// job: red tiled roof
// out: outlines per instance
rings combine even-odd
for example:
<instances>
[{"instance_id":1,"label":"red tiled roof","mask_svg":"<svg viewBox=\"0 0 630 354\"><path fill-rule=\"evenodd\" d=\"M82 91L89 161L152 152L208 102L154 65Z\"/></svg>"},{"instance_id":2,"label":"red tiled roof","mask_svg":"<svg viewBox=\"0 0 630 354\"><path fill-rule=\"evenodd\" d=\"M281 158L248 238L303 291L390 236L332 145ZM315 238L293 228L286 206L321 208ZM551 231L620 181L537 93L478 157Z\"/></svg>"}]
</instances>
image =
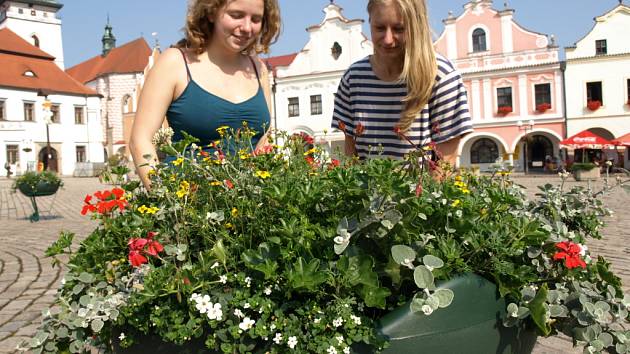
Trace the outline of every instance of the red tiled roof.
<instances>
[{"instance_id":1,"label":"red tiled roof","mask_svg":"<svg viewBox=\"0 0 630 354\"><path fill-rule=\"evenodd\" d=\"M54 57L29 43L21 37L10 30L5 28L6 29L0 29L0 53L4 53L15 54L39 58L46 59L55 59Z\"/></svg>"},{"instance_id":2,"label":"red tiled roof","mask_svg":"<svg viewBox=\"0 0 630 354\"><path fill-rule=\"evenodd\" d=\"M58 67L55 63L53 57L33 46L10 30L6 28L0 30L0 75L0 86L14 88L32 90L41 90L50 93L73 94L94 96L98 95L95 91L78 82ZM24 76L27 71L33 72L34 76Z\"/></svg>"},{"instance_id":3,"label":"red tiled roof","mask_svg":"<svg viewBox=\"0 0 630 354\"><path fill-rule=\"evenodd\" d=\"M265 58L263 60L267 66L272 68L274 72L277 67L284 66L289 66L293 61L297 55L297 53L294 53L286 55Z\"/></svg>"},{"instance_id":4,"label":"red tiled roof","mask_svg":"<svg viewBox=\"0 0 630 354\"><path fill-rule=\"evenodd\" d=\"M66 70L68 74L72 75L75 79L83 83L87 83L101 76L109 74L115 74L143 72L148 63L148 59L151 54L151 49L143 37L135 40L113 49L104 57L99 55L72 67Z\"/></svg>"}]
</instances>

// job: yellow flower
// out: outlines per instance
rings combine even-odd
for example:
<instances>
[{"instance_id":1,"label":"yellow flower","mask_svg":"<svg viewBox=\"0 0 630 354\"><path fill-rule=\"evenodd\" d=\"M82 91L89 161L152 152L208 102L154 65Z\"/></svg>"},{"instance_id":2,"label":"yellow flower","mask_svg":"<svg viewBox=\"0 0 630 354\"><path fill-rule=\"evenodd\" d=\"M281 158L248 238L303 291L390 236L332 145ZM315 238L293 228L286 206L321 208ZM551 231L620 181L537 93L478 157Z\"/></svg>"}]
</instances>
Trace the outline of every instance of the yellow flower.
<instances>
[{"instance_id":1,"label":"yellow flower","mask_svg":"<svg viewBox=\"0 0 630 354\"><path fill-rule=\"evenodd\" d=\"M455 177L455 180L459 182L462 182L463 180L462 176L460 175L459 175Z\"/></svg>"},{"instance_id":2,"label":"yellow flower","mask_svg":"<svg viewBox=\"0 0 630 354\"><path fill-rule=\"evenodd\" d=\"M221 186L222 184L222 183L218 181L214 181L209 184L212 186Z\"/></svg>"},{"instance_id":3,"label":"yellow flower","mask_svg":"<svg viewBox=\"0 0 630 354\"><path fill-rule=\"evenodd\" d=\"M141 212L139 213L144 214L148 209L146 205L143 205L137 208L138 212Z\"/></svg>"},{"instance_id":4,"label":"yellow flower","mask_svg":"<svg viewBox=\"0 0 630 354\"><path fill-rule=\"evenodd\" d=\"M241 149L238 153L241 160L245 160L247 159L251 156L246 149Z\"/></svg>"},{"instance_id":5,"label":"yellow flower","mask_svg":"<svg viewBox=\"0 0 630 354\"><path fill-rule=\"evenodd\" d=\"M183 197L188 195L190 190L190 186L189 182L185 181L181 181L179 189L176 193L179 198L183 198Z\"/></svg>"},{"instance_id":6,"label":"yellow flower","mask_svg":"<svg viewBox=\"0 0 630 354\"><path fill-rule=\"evenodd\" d=\"M229 126L222 126L216 129L216 130L222 138L224 136L226 132L229 128Z\"/></svg>"},{"instance_id":7,"label":"yellow flower","mask_svg":"<svg viewBox=\"0 0 630 354\"><path fill-rule=\"evenodd\" d=\"M230 223L227 223L224 225L226 229L234 229L234 225Z\"/></svg>"},{"instance_id":8,"label":"yellow flower","mask_svg":"<svg viewBox=\"0 0 630 354\"><path fill-rule=\"evenodd\" d=\"M257 171L256 171L255 175L260 178L263 179L265 179L271 177L271 175L268 171L264 171L261 170Z\"/></svg>"},{"instance_id":9,"label":"yellow flower","mask_svg":"<svg viewBox=\"0 0 630 354\"><path fill-rule=\"evenodd\" d=\"M427 151L429 151L433 150L432 146L428 145L426 145L422 147L422 150Z\"/></svg>"},{"instance_id":10,"label":"yellow flower","mask_svg":"<svg viewBox=\"0 0 630 354\"><path fill-rule=\"evenodd\" d=\"M461 203L462 202L458 199L456 199L456 201L455 199L451 205L452 207L456 207L460 205Z\"/></svg>"},{"instance_id":11,"label":"yellow flower","mask_svg":"<svg viewBox=\"0 0 630 354\"><path fill-rule=\"evenodd\" d=\"M156 214L159 210L159 208L155 207L151 207L149 208L148 208L146 212L148 213L146 214Z\"/></svg>"},{"instance_id":12,"label":"yellow flower","mask_svg":"<svg viewBox=\"0 0 630 354\"><path fill-rule=\"evenodd\" d=\"M304 151L304 156L305 156L319 152L318 151L318 149L314 147L309 150L305 152Z\"/></svg>"},{"instance_id":13,"label":"yellow flower","mask_svg":"<svg viewBox=\"0 0 630 354\"><path fill-rule=\"evenodd\" d=\"M180 157L181 158L179 158L174 161L173 160L173 165L177 166L181 165L184 161L184 159Z\"/></svg>"},{"instance_id":14,"label":"yellow flower","mask_svg":"<svg viewBox=\"0 0 630 354\"><path fill-rule=\"evenodd\" d=\"M453 184L456 186L460 188L465 188L467 186L466 183L459 181L457 181Z\"/></svg>"},{"instance_id":15,"label":"yellow flower","mask_svg":"<svg viewBox=\"0 0 630 354\"><path fill-rule=\"evenodd\" d=\"M234 207L233 209L232 207L231 213L232 217L237 217L238 215L238 209Z\"/></svg>"},{"instance_id":16,"label":"yellow flower","mask_svg":"<svg viewBox=\"0 0 630 354\"><path fill-rule=\"evenodd\" d=\"M156 174L156 170L154 169L150 169L147 174L149 175L147 176L151 176Z\"/></svg>"},{"instance_id":17,"label":"yellow flower","mask_svg":"<svg viewBox=\"0 0 630 354\"><path fill-rule=\"evenodd\" d=\"M174 182L176 179L176 177L173 173L170 177L170 181Z\"/></svg>"},{"instance_id":18,"label":"yellow flower","mask_svg":"<svg viewBox=\"0 0 630 354\"><path fill-rule=\"evenodd\" d=\"M461 191L462 193L466 194L470 194L470 190L466 188L462 188Z\"/></svg>"}]
</instances>

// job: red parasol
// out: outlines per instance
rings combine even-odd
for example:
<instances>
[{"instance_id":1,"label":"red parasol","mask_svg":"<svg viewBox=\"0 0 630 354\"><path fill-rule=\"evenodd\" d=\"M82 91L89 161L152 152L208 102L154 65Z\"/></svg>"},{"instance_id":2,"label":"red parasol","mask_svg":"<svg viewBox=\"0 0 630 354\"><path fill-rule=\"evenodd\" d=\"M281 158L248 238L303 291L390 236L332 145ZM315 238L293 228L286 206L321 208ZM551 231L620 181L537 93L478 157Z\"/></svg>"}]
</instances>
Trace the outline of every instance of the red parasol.
<instances>
[{"instance_id":1,"label":"red parasol","mask_svg":"<svg viewBox=\"0 0 630 354\"><path fill-rule=\"evenodd\" d=\"M567 147L577 149L601 149L614 148L616 144L597 135L587 130L586 130L561 141L560 143L563 147Z\"/></svg>"},{"instance_id":2,"label":"red parasol","mask_svg":"<svg viewBox=\"0 0 630 354\"><path fill-rule=\"evenodd\" d=\"M630 133L629 133L615 139L612 141L615 145L619 145L623 146L630 147Z\"/></svg>"}]
</instances>

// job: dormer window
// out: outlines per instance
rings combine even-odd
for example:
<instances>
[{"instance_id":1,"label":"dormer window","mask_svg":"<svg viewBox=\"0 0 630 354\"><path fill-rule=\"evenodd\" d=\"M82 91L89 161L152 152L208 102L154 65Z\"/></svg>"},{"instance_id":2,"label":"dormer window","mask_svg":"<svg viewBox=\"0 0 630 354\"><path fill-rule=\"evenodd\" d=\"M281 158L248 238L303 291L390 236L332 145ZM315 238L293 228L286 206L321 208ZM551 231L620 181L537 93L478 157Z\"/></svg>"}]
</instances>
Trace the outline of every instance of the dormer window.
<instances>
[{"instance_id":1,"label":"dormer window","mask_svg":"<svg viewBox=\"0 0 630 354\"><path fill-rule=\"evenodd\" d=\"M473 31L472 36L473 52L480 52L485 51L487 50L486 43L486 33L483 29L479 28L478 28Z\"/></svg>"},{"instance_id":2,"label":"dormer window","mask_svg":"<svg viewBox=\"0 0 630 354\"><path fill-rule=\"evenodd\" d=\"M342 48L338 42L335 42L332 47L331 49L331 53L334 59L337 60L340 56L342 52Z\"/></svg>"},{"instance_id":3,"label":"dormer window","mask_svg":"<svg viewBox=\"0 0 630 354\"><path fill-rule=\"evenodd\" d=\"M603 39L605 40L597 40L595 41L596 51L596 55L606 55L607 53L607 40Z\"/></svg>"},{"instance_id":4,"label":"dormer window","mask_svg":"<svg viewBox=\"0 0 630 354\"><path fill-rule=\"evenodd\" d=\"M28 70L23 73L23 76L30 77L36 77L36 75L33 71L29 70Z\"/></svg>"}]
</instances>

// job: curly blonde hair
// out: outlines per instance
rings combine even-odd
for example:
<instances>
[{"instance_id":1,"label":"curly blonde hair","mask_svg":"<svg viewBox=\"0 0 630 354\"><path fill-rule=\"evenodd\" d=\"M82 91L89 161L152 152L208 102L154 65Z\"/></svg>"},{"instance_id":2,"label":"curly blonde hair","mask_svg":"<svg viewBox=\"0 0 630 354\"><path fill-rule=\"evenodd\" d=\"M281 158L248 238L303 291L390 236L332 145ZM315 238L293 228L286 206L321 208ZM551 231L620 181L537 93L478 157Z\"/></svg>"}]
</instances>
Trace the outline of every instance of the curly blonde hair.
<instances>
[{"instance_id":1,"label":"curly blonde hair","mask_svg":"<svg viewBox=\"0 0 630 354\"><path fill-rule=\"evenodd\" d=\"M211 40L214 25L207 19L215 17L219 10L232 0L190 0L186 20L186 24L184 28L185 38L178 42L176 46L188 48L199 54L203 53ZM264 6L264 12L261 31L257 40L245 49L244 52L249 53L268 53L270 45L276 42L279 35L281 23L279 6L276 0L263 0Z\"/></svg>"},{"instance_id":2,"label":"curly blonde hair","mask_svg":"<svg viewBox=\"0 0 630 354\"><path fill-rule=\"evenodd\" d=\"M397 5L405 24L405 32L406 42L403 69L399 79L406 83L408 92L404 100L405 106L398 124L401 131L407 131L411 126L417 115L430 100L435 82L437 71L436 55L433 44L425 0L369 0L367 6L368 14L372 13L377 5L386 5L393 4Z\"/></svg>"}]
</instances>

